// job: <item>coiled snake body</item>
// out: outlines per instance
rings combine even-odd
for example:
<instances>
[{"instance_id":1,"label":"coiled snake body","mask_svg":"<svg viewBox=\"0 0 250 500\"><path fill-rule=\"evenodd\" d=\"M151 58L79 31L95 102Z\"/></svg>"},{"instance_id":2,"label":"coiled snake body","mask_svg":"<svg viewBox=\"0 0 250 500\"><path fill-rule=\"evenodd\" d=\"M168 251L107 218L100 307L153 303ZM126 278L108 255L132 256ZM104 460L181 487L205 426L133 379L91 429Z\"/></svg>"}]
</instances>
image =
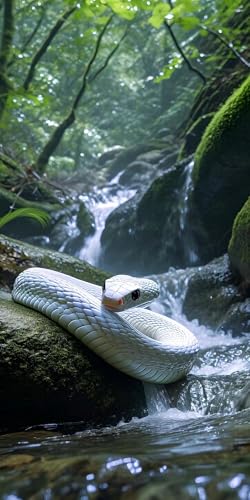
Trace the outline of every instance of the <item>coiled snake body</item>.
<instances>
[{"instance_id":1,"label":"coiled snake body","mask_svg":"<svg viewBox=\"0 0 250 500\"><path fill-rule=\"evenodd\" d=\"M157 383L168 383L176 381L186 375L191 369L195 356L198 351L198 344L194 335L185 327L171 319L138 306L145 306L159 295L158 286L153 280L120 275L107 279L103 288L52 270L37 268L30 268L19 275L15 282L12 295L15 301L41 312L73 334L87 346L109 363L123 372L143 381Z\"/></svg>"}]
</instances>

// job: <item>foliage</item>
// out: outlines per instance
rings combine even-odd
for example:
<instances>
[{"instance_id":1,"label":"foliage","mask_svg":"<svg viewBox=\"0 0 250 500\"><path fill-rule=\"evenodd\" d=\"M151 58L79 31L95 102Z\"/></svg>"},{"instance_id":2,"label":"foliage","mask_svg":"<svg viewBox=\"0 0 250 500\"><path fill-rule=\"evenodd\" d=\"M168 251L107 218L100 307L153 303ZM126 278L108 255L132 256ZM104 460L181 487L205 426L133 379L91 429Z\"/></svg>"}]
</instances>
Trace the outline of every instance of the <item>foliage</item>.
<instances>
[{"instance_id":1,"label":"foliage","mask_svg":"<svg viewBox=\"0 0 250 500\"><path fill-rule=\"evenodd\" d=\"M127 145L147 139L151 136L155 122L163 112L168 126L176 126L180 115L184 116L191 104L190 94L194 95L200 84L196 76L189 73L182 52L195 67L209 75L230 50L229 46L219 53L207 50L207 42L201 35L214 36L206 30L220 31L239 51L244 49L237 40L241 26L236 21L241 17L244 6L240 0L227 1L219 0L170 0L166 3L155 0L88 0L78 3L74 0L42 1L16 0L14 15L15 30L12 34L11 52L8 52L8 63L2 71L3 82L8 81L4 114L0 125L3 144L8 144L13 136L18 147L16 154L35 164L54 133L69 114L81 87L86 70L96 49L101 32L113 14L112 20L105 32L86 78L84 91L74 112L74 123L63 132L63 141L57 147L57 155L72 159L76 167L85 167L91 159L109 146L118 143ZM173 32L179 45L174 45L166 27ZM113 50L125 34L126 35L117 51L110 57ZM230 27L232 17L235 21L234 26ZM4 23L0 27L4 35ZM12 3L5 0L4 5Z\"/></svg>"},{"instance_id":2,"label":"foliage","mask_svg":"<svg viewBox=\"0 0 250 500\"><path fill-rule=\"evenodd\" d=\"M27 217L35 220L41 224L43 226L44 226L49 223L50 216L44 211L40 209L34 208L19 208L4 215L4 216L0 217L0 229L7 224L16 219L22 217Z\"/></svg>"}]
</instances>

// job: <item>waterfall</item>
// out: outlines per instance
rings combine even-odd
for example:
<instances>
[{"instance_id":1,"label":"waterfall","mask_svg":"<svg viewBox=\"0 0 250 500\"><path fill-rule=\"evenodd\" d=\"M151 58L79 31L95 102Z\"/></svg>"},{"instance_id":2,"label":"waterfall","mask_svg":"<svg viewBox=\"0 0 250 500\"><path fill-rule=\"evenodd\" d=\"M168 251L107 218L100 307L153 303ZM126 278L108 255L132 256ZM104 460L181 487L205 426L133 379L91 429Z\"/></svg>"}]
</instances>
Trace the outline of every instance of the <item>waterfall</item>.
<instances>
[{"instance_id":1,"label":"waterfall","mask_svg":"<svg viewBox=\"0 0 250 500\"><path fill-rule=\"evenodd\" d=\"M192 173L194 165L194 161L193 159L188 163L187 163L184 170L185 178L179 203L180 215L180 229L184 242L184 247L185 259L188 265L195 265L198 261L198 257L195 243L194 238L192 232L190 221L190 203L191 197L193 190L193 186Z\"/></svg>"},{"instance_id":2,"label":"waterfall","mask_svg":"<svg viewBox=\"0 0 250 500\"><path fill-rule=\"evenodd\" d=\"M101 251L101 236L104 229L106 220L111 212L134 195L136 191L135 189L128 189L122 188L119 184L119 180L124 171L122 171L112 179L108 185L101 189L95 189L90 198L85 199L86 204L95 217L95 233L87 238L83 247L80 251L79 256L80 259L85 260L91 264L96 266L98 265Z\"/></svg>"}]
</instances>

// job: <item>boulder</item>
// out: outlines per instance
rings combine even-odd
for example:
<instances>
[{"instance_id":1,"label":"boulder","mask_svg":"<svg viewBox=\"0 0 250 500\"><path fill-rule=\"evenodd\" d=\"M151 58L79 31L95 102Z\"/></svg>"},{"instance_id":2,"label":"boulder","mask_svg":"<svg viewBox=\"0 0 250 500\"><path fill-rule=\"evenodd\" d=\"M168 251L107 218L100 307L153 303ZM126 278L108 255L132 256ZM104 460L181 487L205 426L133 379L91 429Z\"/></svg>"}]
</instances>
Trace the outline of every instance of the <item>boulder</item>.
<instances>
[{"instance_id":1,"label":"boulder","mask_svg":"<svg viewBox=\"0 0 250 500\"><path fill-rule=\"evenodd\" d=\"M119 419L142 414L144 405L144 397L141 383L119 372L110 366L88 349L78 340L47 318L36 312L13 302L10 295L4 292L0 292L0 426L0 431L41 423L75 421L82 421L83 426L103 424L110 422L116 423Z\"/></svg>"},{"instance_id":2,"label":"boulder","mask_svg":"<svg viewBox=\"0 0 250 500\"><path fill-rule=\"evenodd\" d=\"M240 279L242 289L244 289L245 293L250 293L250 199L249 197L236 217L233 226L232 233L228 248L228 251L233 270L237 273Z\"/></svg>"},{"instance_id":3,"label":"boulder","mask_svg":"<svg viewBox=\"0 0 250 500\"><path fill-rule=\"evenodd\" d=\"M193 198L195 206L207 236L207 245L202 242L200 250L207 261L224 253L227 249L234 218L249 195L249 165L250 143L249 139L250 133L250 76L232 95L219 110L209 124L196 151L195 158L195 164L193 172L194 188Z\"/></svg>"},{"instance_id":4,"label":"boulder","mask_svg":"<svg viewBox=\"0 0 250 500\"><path fill-rule=\"evenodd\" d=\"M145 406L143 386L140 382L117 371L93 353L78 340L58 325L39 313L13 302L8 292L15 277L23 270L31 266L41 266L60 271L90 282L101 284L108 274L70 256L38 248L0 235L0 251L1 255L0 270L0 341L0 432L40 423L71 421L82 421L84 426L118 422L122 418L143 415Z\"/></svg>"},{"instance_id":5,"label":"boulder","mask_svg":"<svg viewBox=\"0 0 250 500\"><path fill-rule=\"evenodd\" d=\"M194 268L187 285L187 289L183 305L183 311L189 320L198 319L201 324L213 329L218 329L226 332L231 331L234 335L239 335L243 333L250 333L250 324L249 320L250 310L250 299L243 297L235 283L234 277L231 271L229 259L227 253L225 255L212 261L206 265Z\"/></svg>"},{"instance_id":6,"label":"boulder","mask_svg":"<svg viewBox=\"0 0 250 500\"><path fill-rule=\"evenodd\" d=\"M0 234L0 286L10 288L18 274L29 267L42 267L55 270L90 282L102 285L108 274L105 272L92 266L86 262L63 253L45 249L10 238Z\"/></svg>"},{"instance_id":7,"label":"boulder","mask_svg":"<svg viewBox=\"0 0 250 500\"><path fill-rule=\"evenodd\" d=\"M104 266L114 272L125 272L145 274L160 272L165 272L170 266L181 267L191 264L196 251L186 253L187 246L192 247L192 239L191 230L188 236L188 245L183 243L184 235L186 239L186 228L191 226L186 224L185 199L189 181L191 158L178 163L172 167L168 168L164 174L156 178L145 193L141 191L134 197L113 211L108 218L101 238L102 248L102 261Z\"/></svg>"},{"instance_id":8,"label":"boulder","mask_svg":"<svg viewBox=\"0 0 250 500\"><path fill-rule=\"evenodd\" d=\"M144 155L149 152L153 151L153 155L154 159L157 155L157 162L164 146L163 142L158 144L150 143L148 144L138 144L125 149L119 152L108 164L108 179L110 180L120 172L125 169L128 165L135 161L140 155ZM144 161L148 161L145 157L139 158ZM152 154L151 156L151 162L152 160Z\"/></svg>"}]
</instances>

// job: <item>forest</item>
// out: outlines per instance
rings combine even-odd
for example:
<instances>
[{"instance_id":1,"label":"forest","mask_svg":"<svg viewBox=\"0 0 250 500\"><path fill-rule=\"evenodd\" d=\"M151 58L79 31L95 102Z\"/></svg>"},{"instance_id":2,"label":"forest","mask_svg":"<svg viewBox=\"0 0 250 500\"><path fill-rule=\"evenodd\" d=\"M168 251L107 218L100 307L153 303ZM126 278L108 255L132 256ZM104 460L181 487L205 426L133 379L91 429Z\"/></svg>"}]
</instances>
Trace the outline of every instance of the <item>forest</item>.
<instances>
[{"instance_id":1,"label":"forest","mask_svg":"<svg viewBox=\"0 0 250 500\"><path fill-rule=\"evenodd\" d=\"M250 436L250 107L250 9L248 0L35 0L0 0L0 499L52 498L131 500L176 498L195 499L250 498L249 452Z\"/></svg>"}]
</instances>

